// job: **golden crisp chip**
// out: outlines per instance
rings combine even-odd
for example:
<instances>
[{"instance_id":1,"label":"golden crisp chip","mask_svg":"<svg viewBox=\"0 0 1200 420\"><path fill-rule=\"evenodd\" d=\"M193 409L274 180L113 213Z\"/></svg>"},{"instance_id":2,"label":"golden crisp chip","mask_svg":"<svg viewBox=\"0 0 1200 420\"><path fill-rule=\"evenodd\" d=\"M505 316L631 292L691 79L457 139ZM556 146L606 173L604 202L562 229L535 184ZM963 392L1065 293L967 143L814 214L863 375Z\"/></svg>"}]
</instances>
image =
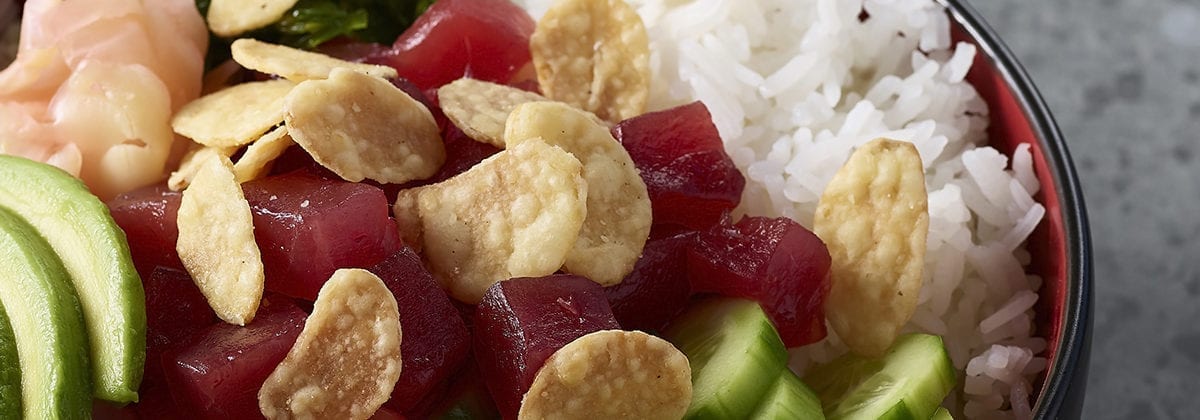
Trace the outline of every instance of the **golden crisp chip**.
<instances>
[{"instance_id":1,"label":"golden crisp chip","mask_svg":"<svg viewBox=\"0 0 1200 420\"><path fill-rule=\"evenodd\" d=\"M450 120L470 138L502 148L504 147L503 133L508 116L518 105L529 102L550 100L538 94L507 86L467 78L463 78L438 88L438 100L442 110Z\"/></svg>"},{"instance_id":2,"label":"golden crisp chip","mask_svg":"<svg viewBox=\"0 0 1200 420\"><path fill-rule=\"evenodd\" d=\"M882 355L914 313L921 285L928 230L927 196L921 160L916 148L910 143L885 139L878 139L858 148L827 186L818 203L813 230L827 245L831 258L831 287L826 304L826 315L835 331L853 352L866 356Z\"/></svg>"},{"instance_id":3,"label":"golden crisp chip","mask_svg":"<svg viewBox=\"0 0 1200 420\"><path fill-rule=\"evenodd\" d=\"M586 214L587 185L582 177L580 162L563 150L540 141L531 140L494 155L461 174L443 182L400 192L394 207L407 243L420 241L430 268L456 299L469 303L478 303L487 288L497 282L515 277L535 277L554 273L561 267L577 237ZM403 227L404 220L413 220L413 214L420 226Z\"/></svg>"},{"instance_id":4,"label":"golden crisp chip","mask_svg":"<svg viewBox=\"0 0 1200 420\"><path fill-rule=\"evenodd\" d=\"M179 191L185 188L190 184L191 180L199 170L204 160L212 157L218 155L228 158L238 149L232 147L226 148L218 148L194 145L193 148L185 154L177 170L172 172L169 176L167 186L174 191Z\"/></svg>"},{"instance_id":5,"label":"golden crisp chip","mask_svg":"<svg viewBox=\"0 0 1200 420\"><path fill-rule=\"evenodd\" d=\"M288 134L286 126L280 126L269 132L250 145L234 165L233 169L238 182L242 183L259 178L266 173L270 164L287 150L294 143Z\"/></svg>"},{"instance_id":6,"label":"golden crisp chip","mask_svg":"<svg viewBox=\"0 0 1200 420\"><path fill-rule=\"evenodd\" d=\"M188 272L218 317L231 324L244 325L253 319L261 300L264 284L264 272L260 251L255 241L250 207L234 177L229 159L218 154L202 160L189 187L183 191L177 217L178 237L176 248L180 258Z\"/></svg>"},{"instance_id":7,"label":"golden crisp chip","mask_svg":"<svg viewBox=\"0 0 1200 420\"><path fill-rule=\"evenodd\" d=\"M370 179L383 183L401 184L408 181L430 177L440 168L445 158L445 151L438 127L430 111L422 104L383 79L336 67L327 79L301 82L288 96L285 105L287 126L293 140L304 149L319 163L347 181L355 182Z\"/></svg>"},{"instance_id":8,"label":"golden crisp chip","mask_svg":"<svg viewBox=\"0 0 1200 420\"><path fill-rule=\"evenodd\" d=\"M207 20L210 30L216 35L228 38L267 26L280 20L286 12L294 6L298 0L212 0L207 13Z\"/></svg>"},{"instance_id":9,"label":"golden crisp chip","mask_svg":"<svg viewBox=\"0 0 1200 420\"><path fill-rule=\"evenodd\" d=\"M173 118L171 124L175 132L191 139L200 144L215 147L237 147L255 140L284 120L284 100L296 85L286 80L272 80L239 84L200 98L184 106Z\"/></svg>"},{"instance_id":10,"label":"golden crisp chip","mask_svg":"<svg viewBox=\"0 0 1200 420\"><path fill-rule=\"evenodd\" d=\"M234 76L240 76L244 68L236 62L232 60L226 60L205 73L202 83L201 95L207 95L224 89L240 81L240 77Z\"/></svg>"},{"instance_id":11,"label":"golden crisp chip","mask_svg":"<svg viewBox=\"0 0 1200 420\"><path fill-rule=\"evenodd\" d=\"M604 286L618 284L631 272L649 235L652 219L651 206L646 187L627 151L612 136L607 127L597 124L588 113L559 102L535 102L519 105L510 115L504 137L508 147L533 139L540 139L572 153L583 164L583 175L588 186L587 215L578 238L567 257L565 264L566 271L586 277Z\"/></svg>"},{"instance_id":12,"label":"golden crisp chip","mask_svg":"<svg viewBox=\"0 0 1200 420\"><path fill-rule=\"evenodd\" d=\"M303 329L289 353L270 375L258 392L259 408L267 419L368 419L389 398L401 374L401 345L402 335L397 303L391 292L377 276L363 269L338 269L321 289Z\"/></svg>"},{"instance_id":13,"label":"golden crisp chip","mask_svg":"<svg viewBox=\"0 0 1200 420\"><path fill-rule=\"evenodd\" d=\"M301 50L281 45L272 44L244 37L233 42L231 48L232 58L238 63L247 68L268 74L276 75L298 83L307 80L326 79L334 68L343 68L369 75L384 78L398 77L396 70L386 66L349 62L318 53Z\"/></svg>"},{"instance_id":14,"label":"golden crisp chip","mask_svg":"<svg viewBox=\"0 0 1200 420\"><path fill-rule=\"evenodd\" d=\"M591 112L608 121L619 121L639 115L644 111L648 99L650 78L648 39L644 25L634 9L623 0L563 0L555 3L538 22L530 41L532 58L538 78L540 89L546 97L571 104Z\"/></svg>"},{"instance_id":15,"label":"golden crisp chip","mask_svg":"<svg viewBox=\"0 0 1200 420\"><path fill-rule=\"evenodd\" d=\"M592 333L576 339L552 354L538 372L523 399L518 416L519 419L584 419L588 418L657 419L680 419L685 414L692 398L691 371L687 357L667 341L638 331L605 330Z\"/></svg>"}]
</instances>

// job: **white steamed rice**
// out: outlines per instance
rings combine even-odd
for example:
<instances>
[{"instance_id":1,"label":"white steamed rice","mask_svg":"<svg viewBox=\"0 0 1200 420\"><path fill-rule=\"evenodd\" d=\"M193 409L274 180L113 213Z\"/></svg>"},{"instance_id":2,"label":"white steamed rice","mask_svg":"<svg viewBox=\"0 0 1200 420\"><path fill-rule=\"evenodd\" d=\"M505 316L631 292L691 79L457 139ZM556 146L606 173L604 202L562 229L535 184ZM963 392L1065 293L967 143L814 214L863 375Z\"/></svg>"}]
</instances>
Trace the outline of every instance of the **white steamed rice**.
<instances>
[{"instance_id":1,"label":"white steamed rice","mask_svg":"<svg viewBox=\"0 0 1200 420\"><path fill-rule=\"evenodd\" d=\"M657 110L701 99L710 109L730 155L748 178L740 213L790 217L810 228L819 195L855 147L880 136L914 142L926 166L930 219L925 276L918 309L906 329L942 335L960 376L959 388L945 403L954 413L971 418L1030 418L1031 381L1046 367L1046 359L1034 356L1046 349L1046 340L1033 336L1033 306L1042 280L1024 273L1030 257L1022 244L1046 212L1031 196L1039 190L1028 145L1018 147L1011 159L987 146L988 107L964 78L977 51L969 44L951 45L949 18L943 7L930 0L630 0L646 23L651 42L653 79L650 109ZM810 364L828 361L846 351L832 331L826 341L792 350L792 368L801 372ZM518 0L538 18L553 0ZM863 10L870 18L860 23Z\"/></svg>"}]
</instances>

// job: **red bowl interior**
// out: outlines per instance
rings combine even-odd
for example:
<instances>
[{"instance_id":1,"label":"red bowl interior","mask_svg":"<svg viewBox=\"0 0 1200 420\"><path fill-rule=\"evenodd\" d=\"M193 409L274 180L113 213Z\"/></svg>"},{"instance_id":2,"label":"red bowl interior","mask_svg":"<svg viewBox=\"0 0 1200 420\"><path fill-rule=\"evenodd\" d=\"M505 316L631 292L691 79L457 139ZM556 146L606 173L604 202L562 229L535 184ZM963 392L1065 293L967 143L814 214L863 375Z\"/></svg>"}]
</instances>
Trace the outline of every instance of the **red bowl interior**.
<instances>
[{"instance_id":1,"label":"red bowl interior","mask_svg":"<svg viewBox=\"0 0 1200 420\"><path fill-rule=\"evenodd\" d=\"M1035 309L1036 334L1048 341L1047 349L1039 356L1048 358L1048 366L1055 366L1054 357L1062 339L1064 306L1066 302L1068 282L1065 231L1057 188L1042 145L1013 90L982 47L977 50L973 65L966 77L988 104L990 112L990 125L988 131L990 145L1010 156L1019 143L1031 144L1034 169L1041 187L1034 198L1046 208L1046 215L1027 241L1027 249L1033 258L1027 272L1040 276L1044 280ZM957 21L952 26L952 39L956 42L967 42L979 47L978 42L969 35ZM1047 368L1038 379L1035 388L1040 389L1051 369Z\"/></svg>"}]
</instances>

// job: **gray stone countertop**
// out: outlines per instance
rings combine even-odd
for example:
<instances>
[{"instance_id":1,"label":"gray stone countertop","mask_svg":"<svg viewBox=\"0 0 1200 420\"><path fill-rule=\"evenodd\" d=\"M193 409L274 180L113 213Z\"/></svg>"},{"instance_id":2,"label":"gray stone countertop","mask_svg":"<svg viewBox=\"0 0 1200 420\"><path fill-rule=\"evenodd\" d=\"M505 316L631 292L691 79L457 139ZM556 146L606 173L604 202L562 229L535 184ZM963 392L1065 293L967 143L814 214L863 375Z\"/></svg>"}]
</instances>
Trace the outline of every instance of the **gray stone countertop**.
<instances>
[{"instance_id":1,"label":"gray stone countertop","mask_svg":"<svg viewBox=\"0 0 1200 420\"><path fill-rule=\"evenodd\" d=\"M1018 57L1049 104L1067 140L1082 183L1091 220L1095 263L1094 337L1084 419L1200 419L1200 239L1200 112L1200 0L973 0L973 4Z\"/></svg>"}]
</instances>

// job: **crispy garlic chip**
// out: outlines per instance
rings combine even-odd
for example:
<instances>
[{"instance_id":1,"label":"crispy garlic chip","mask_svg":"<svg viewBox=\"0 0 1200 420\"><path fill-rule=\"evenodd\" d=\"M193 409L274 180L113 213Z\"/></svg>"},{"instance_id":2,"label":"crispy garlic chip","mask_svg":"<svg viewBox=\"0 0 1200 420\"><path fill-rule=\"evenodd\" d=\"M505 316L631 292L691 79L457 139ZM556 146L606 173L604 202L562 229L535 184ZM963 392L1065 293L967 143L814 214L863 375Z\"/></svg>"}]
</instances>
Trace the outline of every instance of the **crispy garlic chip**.
<instances>
[{"instance_id":1,"label":"crispy garlic chip","mask_svg":"<svg viewBox=\"0 0 1200 420\"><path fill-rule=\"evenodd\" d=\"M294 143L288 134L286 126L280 126L269 132L251 144L233 166L236 179L241 184L258 178L266 173L271 163L286 151Z\"/></svg>"},{"instance_id":2,"label":"crispy garlic chip","mask_svg":"<svg viewBox=\"0 0 1200 420\"><path fill-rule=\"evenodd\" d=\"M529 390L524 396L518 416L519 419L574 419L597 418L654 419L679 419L685 414L692 398L691 370L686 356L667 341L638 331L605 330L592 333L574 340L551 355L537 374Z\"/></svg>"},{"instance_id":3,"label":"crispy garlic chip","mask_svg":"<svg viewBox=\"0 0 1200 420\"><path fill-rule=\"evenodd\" d=\"M234 177L229 159L219 155L211 155L201 161L189 187L183 191L177 217L178 237L176 248L182 262L216 314L226 322L237 325L244 325L253 319L261 300L264 284L264 272L260 251L255 241L251 209Z\"/></svg>"},{"instance_id":4,"label":"crispy garlic chip","mask_svg":"<svg viewBox=\"0 0 1200 420\"><path fill-rule=\"evenodd\" d=\"M264 73L276 75L298 83L302 81L327 78L334 68L343 68L369 75L384 78L398 77L396 70L386 66L349 62L318 53L301 50L281 45L272 44L244 37L233 42L231 48L232 58L244 67Z\"/></svg>"},{"instance_id":5,"label":"crispy garlic chip","mask_svg":"<svg viewBox=\"0 0 1200 420\"><path fill-rule=\"evenodd\" d=\"M644 112L648 98L650 78L649 60L650 51L645 27L635 10L623 0L563 0L555 2L538 23L530 40L532 58L538 78L540 89L546 97L571 104L595 114L607 121L619 121L639 115Z\"/></svg>"},{"instance_id":6,"label":"crispy garlic chip","mask_svg":"<svg viewBox=\"0 0 1200 420\"><path fill-rule=\"evenodd\" d=\"M296 85L288 80L270 80L239 84L202 97L184 106L173 118L171 124L176 133L189 138L202 145L214 147L238 147L256 140L273 127L284 121L284 100Z\"/></svg>"},{"instance_id":7,"label":"crispy garlic chip","mask_svg":"<svg viewBox=\"0 0 1200 420\"><path fill-rule=\"evenodd\" d=\"M381 280L370 272L360 269L338 269L321 289L303 329L292 349L266 380L258 394L259 408L267 419L368 419L389 398L401 374L401 328L396 300Z\"/></svg>"},{"instance_id":8,"label":"crispy garlic chip","mask_svg":"<svg viewBox=\"0 0 1200 420\"><path fill-rule=\"evenodd\" d=\"M831 288L826 303L826 314L833 328L852 351L865 356L882 355L914 313L921 285L929 222L924 174L920 157L912 143L883 139L877 139L857 149L828 185L819 201L815 216L814 231L827 245L831 256Z\"/></svg>"},{"instance_id":9,"label":"crispy garlic chip","mask_svg":"<svg viewBox=\"0 0 1200 420\"><path fill-rule=\"evenodd\" d=\"M232 147L221 148L193 145L195 147L184 155L178 169L170 174L167 185L172 191L180 191L187 187L200 169L202 164L205 160L217 155L229 158L237 149Z\"/></svg>"},{"instance_id":10,"label":"crispy garlic chip","mask_svg":"<svg viewBox=\"0 0 1200 420\"><path fill-rule=\"evenodd\" d=\"M431 269L457 300L477 304L490 285L514 277L534 277L552 274L560 268L577 237L586 215L587 185L581 175L581 164L569 153L540 141L531 140L494 155L461 174L438 184L400 191L394 209L405 242L421 244Z\"/></svg>"},{"instance_id":11,"label":"crispy garlic chip","mask_svg":"<svg viewBox=\"0 0 1200 420\"><path fill-rule=\"evenodd\" d=\"M207 13L207 20L210 30L216 35L228 38L267 26L280 20L286 12L294 6L298 0L212 0Z\"/></svg>"},{"instance_id":12,"label":"crispy garlic chip","mask_svg":"<svg viewBox=\"0 0 1200 420\"><path fill-rule=\"evenodd\" d=\"M503 136L505 125L509 115L517 106L529 102L548 101L549 99L535 93L503 85L467 78L463 78L438 88L438 101L443 111L450 120L469 137L475 140L501 148L505 146Z\"/></svg>"},{"instance_id":13,"label":"crispy garlic chip","mask_svg":"<svg viewBox=\"0 0 1200 420\"><path fill-rule=\"evenodd\" d=\"M652 219L651 205L646 186L628 153L612 136L608 128L596 122L590 114L559 102L535 102L519 105L509 116L504 137L508 148L533 139L539 139L572 153L583 164L583 174L588 186L587 215L579 235L565 262L565 271L584 276L604 286L620 283L632 270L649 236Z\"/></svg>"},{"instance_id":14,"label":"crispy garlic chip","mask_svg":"<svg viewBox=\"0 0 1200 420\"><path fill-rule=\"evenodd\" d=\"M348 181L357 182L368 179L384 183L401 184L412 180L428 178L440 168L445 159L444 145L432 114L425 106L385 80L342 68L334 68L327 80L311 80L300 83L287 97L284 106L286 124L293 140L304 149L320 164Z\"/></svg>"}]
</instances>

